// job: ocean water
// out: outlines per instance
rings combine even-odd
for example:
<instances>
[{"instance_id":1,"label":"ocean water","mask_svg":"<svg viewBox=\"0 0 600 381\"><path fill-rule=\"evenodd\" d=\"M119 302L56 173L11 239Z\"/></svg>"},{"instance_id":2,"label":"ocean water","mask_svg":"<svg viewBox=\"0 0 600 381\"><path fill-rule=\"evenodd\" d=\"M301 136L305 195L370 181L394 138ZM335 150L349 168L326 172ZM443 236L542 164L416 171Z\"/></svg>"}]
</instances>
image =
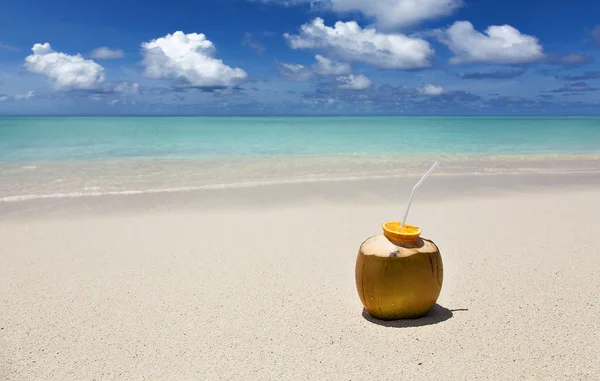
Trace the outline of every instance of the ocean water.
<instances>
[{"instance_id":1,"label":"ocean water","mask_svg":"<svg viewBox=\"0 0 600 381\"><path fill-rule=\"evenodd\" d=\"M551 162L556 168L573 169L558 162L557 157L595 158L586 162L587 169L597 169L596 156L600 157L600 118L585 117L546 118L542 117L209 117L0 117L0 199L6 201L40 197L156 191L175 189L261 184L271 181L300 181L394 175L419 172L434 160L442 160L441 172L465 171L482 173L497 170L512 171L523 168L523 161L535 158L539 170Z\"/></svg>"},{"instance_id":2,"label":"ocean water","mask_svg":"<svg viewBox=\"0 0 600 381\"><path fill-rule=\"evenodd\" d=\"M458 155L484 154L495 155L559 154L600 154L600 118L416 117L0 117L0 163L12 163L78 160L100 160L122 158L213 158L362 155L371 156Z\"/></svg>"}]
</instances>

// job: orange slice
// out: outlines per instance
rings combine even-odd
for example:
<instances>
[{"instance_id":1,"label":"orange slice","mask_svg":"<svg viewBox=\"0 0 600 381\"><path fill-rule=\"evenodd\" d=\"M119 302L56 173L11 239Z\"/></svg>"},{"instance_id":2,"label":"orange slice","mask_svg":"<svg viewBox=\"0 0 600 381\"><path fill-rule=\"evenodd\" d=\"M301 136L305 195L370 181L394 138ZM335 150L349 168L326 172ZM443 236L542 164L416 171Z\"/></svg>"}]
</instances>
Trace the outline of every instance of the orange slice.
<instances>
[{"instance_id":1,"label":"orange slice","mask_svg":"<svg viewBox=\"0 0 600 381\"><path fill-rule=\"evenodd\" d=\"M401 226L401 222L395 221L388 221L390 222L385 222L382 226L384 234L387 238L391 240L404 241L414 241L419 237L422 232L420 228L408 224L404 224L404 226Z\"/></svg>"}]
</instances>

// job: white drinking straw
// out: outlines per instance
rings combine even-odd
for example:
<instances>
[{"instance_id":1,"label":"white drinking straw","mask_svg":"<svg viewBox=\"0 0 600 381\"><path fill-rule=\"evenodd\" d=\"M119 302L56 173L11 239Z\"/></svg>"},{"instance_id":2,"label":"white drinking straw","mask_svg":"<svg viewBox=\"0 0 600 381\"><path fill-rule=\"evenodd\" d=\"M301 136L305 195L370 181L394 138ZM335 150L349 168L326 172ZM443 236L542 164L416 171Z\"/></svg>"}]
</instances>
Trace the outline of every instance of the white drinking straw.
<instances>
[{"instance_id":1,"label":"white drinking straw","mask_svg":"<svg viewBox=\"0 0 600 381\"><path fill-rule=\"evenodd\" d=\"M404 217L404 218L401 224L401 227L403 227L405 223L410 209L414 194L416 190L433 171L438 165L439 163L437 160L432 166L417 183L413 188L410 197Z\"/></svg>"}]
</instances>

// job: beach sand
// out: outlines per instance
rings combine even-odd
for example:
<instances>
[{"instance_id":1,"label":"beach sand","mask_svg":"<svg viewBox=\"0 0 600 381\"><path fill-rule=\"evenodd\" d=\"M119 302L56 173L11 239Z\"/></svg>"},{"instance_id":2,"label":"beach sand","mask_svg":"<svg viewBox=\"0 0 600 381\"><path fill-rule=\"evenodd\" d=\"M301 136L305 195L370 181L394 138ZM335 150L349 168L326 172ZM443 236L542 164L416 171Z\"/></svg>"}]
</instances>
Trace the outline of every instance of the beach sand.
<instances>
[{"instance_id":1,"label":"beach sand","mask_svg":"<svg viewBox=\"0 0 600 381\"><path fill-rule=\"evenodd\" d=\"M416 178L314 183L176 193L35 200L0 203L0 380L389 380L480 379L591 380L600 377L599 297L600 289L600 180L598 175L440 176L432 175L417 194L408 220L440 247L444 264L444 283L437 307L423 319L383 322L365 315L355 287L354 269L358 247L369 236L380 233L383 221L402 218L406 201Z\"/></svg>"}]
</instances>

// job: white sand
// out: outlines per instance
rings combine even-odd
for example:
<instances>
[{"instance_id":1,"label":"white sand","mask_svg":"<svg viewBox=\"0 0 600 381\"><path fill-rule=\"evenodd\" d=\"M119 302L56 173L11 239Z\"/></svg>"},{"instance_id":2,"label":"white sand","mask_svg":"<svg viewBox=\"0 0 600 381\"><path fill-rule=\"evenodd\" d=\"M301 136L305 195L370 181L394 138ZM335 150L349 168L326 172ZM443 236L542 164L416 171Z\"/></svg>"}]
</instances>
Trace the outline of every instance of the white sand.
<instances>
[{"instance_id":1,"label":"white sand","mask_svg":"<svg viewBox=\"0 0 600 381\"><path fill-rule=\"evenodd\" d=\"M72 208L39 209L43 204L4 204L0 227L0 380L370 380L498 379L591 380L600 377L600 301L600 193L597 186L554 188L514 188L512 193L471 192L476 181L465 180L442 190L453 197L444 197L439 190L416 197L409 222L422 227L424 236L435 240L442 252L445 274L439 306L424 319L383 323L365 317L353 282L357 248L364 239L379 232L383 221L401 218L407 194L393 188L382 190L379 184L346 184L346 193L376 187L370 196L344 197L338 202L321 194L299 198L305 192L299 184L293 194L272 188L246 190L245 198L208 198L199 201L200 194L181 195L177 208L169 204L167 195L153 195L150 202L167 207L142 210L129 207L142 197L132 196L118 208L112 198L90 198ZM378 193L394 194L393 204L385 204Z\"/></svg>"}]
</instances>

